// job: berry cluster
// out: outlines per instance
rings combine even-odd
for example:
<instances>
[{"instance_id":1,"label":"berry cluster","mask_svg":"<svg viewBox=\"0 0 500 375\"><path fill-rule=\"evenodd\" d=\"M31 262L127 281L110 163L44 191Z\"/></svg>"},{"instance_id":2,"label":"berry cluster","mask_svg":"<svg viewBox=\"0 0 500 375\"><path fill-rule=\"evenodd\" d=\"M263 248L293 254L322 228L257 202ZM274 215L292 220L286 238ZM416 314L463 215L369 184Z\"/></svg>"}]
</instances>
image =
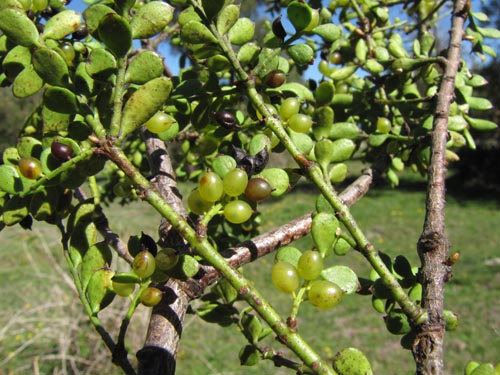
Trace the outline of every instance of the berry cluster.
<instances>
[{"instance_id":1,"label":"berry cluster","mask_svg":"<svg viewBox=\"0 0 500 375\"><path fill-rule=\"evenodd\" d=\"M224 207L222 212L225 219L229 222L235 224L241 224L249 220L253 212L252 204L268 197L273 190L272 186L262 177L255 177L249 178L248 173L242 168L233 167L232 169L217 172L209 171L203 174L199 180L198 186L191 192L188 198L188 207L195 215L202 215L208 211L217 202L223 203Z\"/></svg>"},{"instance_id":2,"label":"berry cluster","mask_svg":"<svg viewBox=\"0 0 500 375\"><path fill-rule=\"evenodd\" d=\"M293 259L289 258L290 262L285 260L280 259L280 253L277 254L277 260L272 269L272 281L274 286L279 290L286 293L294 293L300 285L301 278L305 281L303 286L307 291L307 299L315 306L321 309L330 309L339 303L343 295L342 289L336 284L320 277L324 267L323 258L319 252L315 250L307 250L301 254L295 263ZM291 249L291 247L283 248L285 251Z\"/></svg>"}]
</instances>

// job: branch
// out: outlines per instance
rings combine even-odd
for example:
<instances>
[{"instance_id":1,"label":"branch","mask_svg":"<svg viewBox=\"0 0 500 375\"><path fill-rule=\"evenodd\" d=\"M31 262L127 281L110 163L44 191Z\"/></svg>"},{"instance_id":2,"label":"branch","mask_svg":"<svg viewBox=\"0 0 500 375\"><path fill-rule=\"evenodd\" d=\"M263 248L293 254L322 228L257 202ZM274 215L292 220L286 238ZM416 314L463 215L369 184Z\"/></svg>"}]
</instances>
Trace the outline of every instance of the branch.
<instances>
[{"instance_id":1,"label":"branch","mask_svg":"<svg viewBox=\"0 0 500 375\"><path fill-rule=\"evenodd\" d=\"M179 347L180 339L183 328L183 322L191 297L188 290L180 280L169 279L164 286L165 293L161 303L153 309L149 324L147 333L143 348L137 352L140 374L174 374L176 367L176 359ZM151 181L161 197L171 205L182 217L186 218L187 214L182 202L182 198L177 188L175 173L165 143L146 130L142 128L142 136L146 144L149 162L154 177ZM162 218L159 230L160 238L160 244L165 247L172 247L182 252L188 251L185 241L166 219Z\"/></svg>"},{"instance_id":2,"label":"branch","mask_svg":"<svg viewBox=\"0 0 500 375\"><path fill-rule=\"evenodd\" d=\"M426 214L423 231L418 241L417 248L422 265L421 276L423 287L423 306L428 312L428 319L422 324L417 327L417 335L413 347L413 354L415 358L418 375L438 375L443 373L443 365L445 322L443 317L444 297L444 286L449 270L445 263L449 247L449 243L445 231L445 186L446 164L445 153L446 149L449 108L454 99L455 78L459 67L461 56L461 44L466 13L466 0L455 1L452 19L452 26L447 54L447 63L437 96L433 130L431 134L431 158L430 162L426 204Z\"/></svg>"},{"instance_id":3,"label":"branch","mask_svg":"<svg viewBox=\"0 0 500 375\"><path fill-rule=\"evenodd\" d=\"M221 253L233 268L238 268L272 252L277 249L290 243L310 233L312 218L312 212L281 226L273 230L258 236L245 242L241 246L225 249ZM364 170L361 176L359 177L341 193L339 197L346 205L351 206L364 196L369 190L373 183L375 178L384 170L373 167ZM221 277L218 271L208 265L203 267L204 274L202 278L198 280L190 280L191 288L194 292L197 288L201 294L207 286L214 284Z\"/></svg>"}]
</instances>

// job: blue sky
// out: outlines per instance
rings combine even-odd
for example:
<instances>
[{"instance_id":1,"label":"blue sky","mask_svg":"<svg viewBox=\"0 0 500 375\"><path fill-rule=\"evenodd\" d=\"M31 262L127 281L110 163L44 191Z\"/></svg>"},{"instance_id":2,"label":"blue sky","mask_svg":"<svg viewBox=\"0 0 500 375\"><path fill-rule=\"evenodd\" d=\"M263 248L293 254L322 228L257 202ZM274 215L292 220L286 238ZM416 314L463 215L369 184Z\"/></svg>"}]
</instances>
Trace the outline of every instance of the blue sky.
<instances>
[{"instance_id":1,"label":"blue sky","mask_svg":"<svg viewBox=\"0 0 500 375\"><path fill-rule=\"evenodd\" d=\"M179 72L178 61L178 56L172 56L169 51L165 43L163 49L161 46L160 51L168 60L170 56L170 61L174 61L174 64L169 64L169 67L175 75ZM466 43L464 46L464 57L468 62L469 65L473 66L481 63L480 59L470 54L470 44ZM82 12L88 5L83 2L83 0L72 0L68 8L76 10ZM309 68L305 75L307 79L308 78L313 78L318 79L320 75L315 64ZM473 5L473 9L480 10L481 6L481 0L472 0ZM443 22L449 22L448 16ZM319 62L319 58L317 58L315 62ZM490 61L489 56L487 61ZM287 25L284 26L288 29Z\"/></svg>"}]
</instances>

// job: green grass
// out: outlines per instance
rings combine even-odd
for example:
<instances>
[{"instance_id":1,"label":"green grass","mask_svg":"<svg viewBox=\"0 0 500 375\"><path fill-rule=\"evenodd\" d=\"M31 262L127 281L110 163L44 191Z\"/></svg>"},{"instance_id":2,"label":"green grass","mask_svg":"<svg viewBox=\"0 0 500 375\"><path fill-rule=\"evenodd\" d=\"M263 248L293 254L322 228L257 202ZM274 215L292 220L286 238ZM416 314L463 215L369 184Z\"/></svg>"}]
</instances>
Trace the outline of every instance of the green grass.
<instances>
[{"instance_id":1,"label":"green grass","mask_svg":"<svg viewBox=\"0 0 500 375\"><path fill-rule=\"evenodd\" d=\"M35 363L40 367L40 373L62 372L65 366L67 373L76 373L71 366L77 366L84 374L113 373L107 353L86 321L63 272L56 265L64 266L58 245L57 233L51 228L37 223L33 232L8 227L1 233L0 262L0 328L0 374L32 374ZM461 256L446 290L446 307L461 314L459 329L446 335L446 374L460 374L467 360L497 362L500 343L500 242L498 201L481 199L452 193L447 202L447 228L453 251L460 251ZM299 312L299 331L323 357L328 358L346 346L356 346L366 353L377 374L412 374L413 370L411 353L400 349L399 337L389 334L384 327L382 315L372 310L369 296L349 295L337 307L329 311L320 311L304 302ZM378 188L353 207L354 214L374 245L392 256L404 254L417 266L416 244L423 224L425 196L421 185L415 181L405 185L402 190ZM194 315L187 315L179 356L177 374L291 374L289 370L275 368L268 360L255 367L240 367L237 353L246 342L234 325L226 329L214 324L208 324ZM264 228L270 228L312 210L315 194L305 185L284 197L261 205ZM144 231L155 235L159 216L148 208L136 204L122 213L118 207L112 207L109 214L113 229L126 236ZM287 296L276 292L269 282L273 255L263 258L246 267L244 271L276 309L286 315L290 308L290 301ZM144 337L148 311L142 308L132 328L129 342L132 349L138 349ZM347 256L332 258L331 263L349 265L366 278L370 268L359 254L351 252ZM296 246L304 250L311 246L310 237L297 241ZM113 323L112 317L121 311L119 306L105 314L107 323ZM265 344L288 353L272 336Z\"/></svg>"}]
</instances>

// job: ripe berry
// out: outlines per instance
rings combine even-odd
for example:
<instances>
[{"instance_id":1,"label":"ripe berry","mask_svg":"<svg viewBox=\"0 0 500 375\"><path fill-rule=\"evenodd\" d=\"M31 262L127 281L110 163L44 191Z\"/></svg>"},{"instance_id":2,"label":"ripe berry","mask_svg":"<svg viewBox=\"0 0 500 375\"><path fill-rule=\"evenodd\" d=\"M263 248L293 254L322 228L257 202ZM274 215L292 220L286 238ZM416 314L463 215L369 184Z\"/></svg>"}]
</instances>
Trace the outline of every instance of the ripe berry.
<instances>
[{"instance_id":1,"label":"ripe berry","mask_svg":"<svg viewBox=\"0 0 500 375\"><path fill-rule=\"evenodd\" d=\"M224 128L230 130L235 130L233 129L239 127L237 123L236 124L236 120L235 115L230 112L226 111L219 111L214 113L214 117L217 123Z\"/></svg>"},{"instance_id":2,"label":"ripe berry","mask_svg":"<svg viewBox=\"0 0 500 375\"><path fill-rule=\"evenodd\" d=\"M264 179L259 177L256 177L249 180L245 190L245 196L252 201L256 202L264 199L270 196L273 189L271 185Z\"/></svg>"},{"instance_id":3,"label":"ripe berry","mask_svg":"<svg viewBox=\"0 0 500 375\"><path fill-rule=\"evenodd\" d=\"M284 41L285 38L287 34L285 30L281 21L281 16L279 16L273 21L272 26L272 31L275 36L283 41Z\"/></svg>"},{"instance_id":4,"label":"ripe berry","mask_svg":"<svg viewBox=\"0 0 500 375\"><path fill-rule=\"evenodd\" d=\"M73 149L69 146L60 142L56 141L53 141L51 145L51 152L54 157L60 160L65 161L70 160L73 156Z\"/></svg>"},{"instance_id":5,"label":"ripe berry","mask_svg":"<svg viewBox=\"0 0 500 375\"><path fill-rule=\"evenodd\" d=\"M41 176L42 172L42 168L39 160L31 157L23 157L18 161L18 166L21 174L25 177L29 179L37 179Z\"/></svg>"},{"instance_id":6,"label":"ripe berry","mask_svg":"<svg viewBox=\"0 0 500 375\"><path fill-rule=\"evenodd\" d=\"M82 39L86 38L89 34L88 29L86 23L81 23L83 24L80 24L76 31L72 34L73 39L81 40Z\"/></svg>"},{"instance_id":7,"label":"ripe berry","mask_svg":"<svg viewBox=\"0 0 500 375\"><path fill-rule=\"evenodd\" d=\"M159 304L162 298L163 294L163 292L157 288L153 287L147 287L141 294L140 299L141 303L145 305L146 306L151 307L155 306Z\"/></svg>"},{"instance_id":8,"label":"ripe berry","mask_svg":"<svg viewBox=\"0 0 500 375\"><path fill-rule=\"evenodd\" d=\"M276 88L282 85L286 82L286 75L283 71L279 70L273 70L267 74L264 80L264 83L268 86L272 88Z\"/></svg>"}]
</instances>

